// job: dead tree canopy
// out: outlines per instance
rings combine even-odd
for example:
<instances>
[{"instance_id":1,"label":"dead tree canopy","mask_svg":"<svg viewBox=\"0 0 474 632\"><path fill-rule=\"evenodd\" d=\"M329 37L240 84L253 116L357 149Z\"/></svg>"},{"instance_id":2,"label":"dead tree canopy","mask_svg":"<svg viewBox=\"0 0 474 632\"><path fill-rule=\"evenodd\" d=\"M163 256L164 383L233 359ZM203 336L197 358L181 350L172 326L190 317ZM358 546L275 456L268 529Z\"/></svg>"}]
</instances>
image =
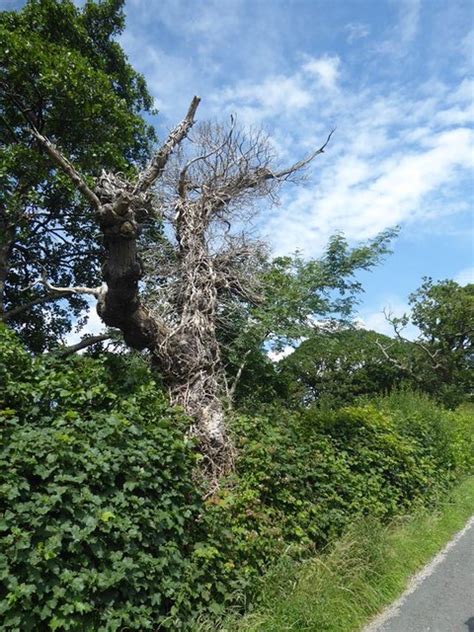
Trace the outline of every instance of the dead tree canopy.
<instances>
[{"instance_id":1,"label":"dead tree canopy","mask_svg":"<svg viewBox=\"0 0 474 632\"><path fill-rule=\"evenodd\" d=\"M170 133L145 170L133 182L118 174L103 172L92 189L57 147L30 123L31 133L52 160L70 179L95 210L104 241L103 284L96 288L56 288L43 281L52 293L89 293L96 297L98 313L106 325L119 329L130 348L148 351L162 375L173 402L182 405L193 420L192 433L197 438L211 475L215 477L232 466L232 447L225 425L223 401L228 394L217 334L223 303L242 300L259 301L259 291L255 270L266 255L264 245L247 237L244 228L262 198L273 200L281 183L294 179L325 147L329 141L306 158L287 168L277 169L269 140L261 133L243 133L237 130L233 120L227 125L206 123L195 127L190 136L200 98L194 97L184 118ZM164 232L157 237L147 233L147 221L158 214L164 222Z\"/></svg>"}]
</instances>

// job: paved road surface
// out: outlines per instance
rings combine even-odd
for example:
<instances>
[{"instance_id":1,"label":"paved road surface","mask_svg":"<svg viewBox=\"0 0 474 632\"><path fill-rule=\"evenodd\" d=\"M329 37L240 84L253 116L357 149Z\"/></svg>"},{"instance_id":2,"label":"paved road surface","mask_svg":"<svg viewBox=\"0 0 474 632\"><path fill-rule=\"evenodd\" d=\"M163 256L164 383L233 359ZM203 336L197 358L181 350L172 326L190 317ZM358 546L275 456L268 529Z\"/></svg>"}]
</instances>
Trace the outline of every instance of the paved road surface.
<instances>
[{"instance_id":1,"label":"paved road surface","mask_svg":"<svg viewBox=\"0 0 474 632\"><path fill-rule=\"evenodd\" d=\"M474 516L464 528L430 564L414 577L405 593L397 601L365 628L363 632L474 632Z\"/></svg>"}]
</instances>

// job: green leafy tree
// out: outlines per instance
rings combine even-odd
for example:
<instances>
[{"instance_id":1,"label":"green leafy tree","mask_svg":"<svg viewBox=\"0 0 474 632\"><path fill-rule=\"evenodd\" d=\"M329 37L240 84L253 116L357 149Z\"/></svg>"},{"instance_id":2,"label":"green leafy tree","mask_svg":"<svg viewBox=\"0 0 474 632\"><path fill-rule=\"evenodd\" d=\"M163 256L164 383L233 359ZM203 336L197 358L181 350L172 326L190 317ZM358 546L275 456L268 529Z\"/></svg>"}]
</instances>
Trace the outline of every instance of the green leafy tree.
<instances>
[{"instance_id":1,"label":"green leafy tree","mask_svg":"<svg viewBox=\"0 0 474 632\"><path fill-rule=\"evenodd\" d=\"M322 404L333 407L348 404L360 395L375 395L389 392L407 377L406 373L396 366L385 357L376 343L382 341L386 346L394 342L389 338L372 331L351 328L333 332L317 332L304 342L289 356L278 363L282 381L286 383L291 398L298 404ZM406 352L401 346L396 348L399 355ZM408 341L403 347L410 346Z\"/></svg>"},{"instance_id":2,"label":"green leafy tree","mask_svg":"<svg viewBox=\"0 0 474 632\"><path fill-rule=\"evenodd\" d=\"M420 334L410 347L410 353L401 361L393 357L392 350L379 344L380 348L390 360L408 373L419 388L431 394L450 407L456 406L462 399L472 395L474 359L473 348L474 324L474 283L462 286L452 280L446 280L435 283L431 278L425 278L421 287L409 296L411 314L398 318L389 318L393 325L397 340L404 344L403 329L410 322L419 329Z\"/></svg>"},{"instance_id":3,"label":"green leafy tree","mask_svg":"<svg viewBox=\"0 0 474 632\"><path fill-rule=\"evenodd\" d=\"M128 346L141 351L147 349L160 372L173 402L182 405L195 422L192 428L206 457L206 472L213 480L233 465L232 448L225 421L223 398L232 399L241 368L229 388L218 332L227 311L235 327L234 315L241 305L249 323L259 322L258 330L279 338L293 336L302 320L314 314L314 304L329 303L329 292L336 290L350 297L330 304L347 311L353 294L361 288L353 279L354 270L368 269L386 252L391 233L385 233L366 246L351 251L340 235L331 241L324 261L313 264L289 260L267 265L261 243L235 231L235 223L245 224L257 199L273 199L284 183L295 179L327 147L331 134L320 148L287 168L276 169L270 144L264 134L237 130L232 119L230 125L201 123L192 134L192 144L184 142L194 125L200 98L194 96L184 118L171 132L145 168L136 173L121 173L116 170L104 171L93 181L76 169L73 148L67 154L38 129L36 120L29 121L31 135L40 144L49 160L84 197L93 208L104 242L101 271L104 283L95 287L59 287L45 281L46 286L58 291L89 294L97 298L97 311L106 325L120 329ZM294 319L285 315L299 298L298 281L304 282L304 293L309 302ZM149 227L150 219L158 215L167 229L162 237ZM296 296L278 295L283 276L291 284ZM279 330L289 321L296 326L289 332Z\"/></svg>"},{"instance_id":4,"label":"green leafy tree","mask_svg":"<svg viewBox=\"0 0 474 632\"><path fill-rule=\"evenodd\" d=\"M124 28L123 0L86 1L80 9L70 0L29 0L19 12L6 11L0 12L0 317L20 331L32 350L40 351L57 342L71 327L72 321L81 314L86 302L78 293L51 290L53 286L67 287L97 284L100 272L98 256L101 244L90 203L82 198L67 176L44 156L44 148L30 132L31 125L54 142L59 141L87 178L105 168L130 174L147 159L155 134L140 114L152 110L152 101L142 76L134 71L115 38ZM43 277L49 279L49 288L39 282Z\"/></svg>"},{"instance_id":5,"label":"green leafy tree","mask_svg":"<svg viewBox=\"0 0 474 632\"><path fill-rule=\"evenodd\" d=\"M302 339L313 336L322 327L332 329L348 324L363 288L357 277L357 271L373 269L390 251L390 243L397 231L392 229L383 232L374 239L360 246L352 248L340 233L332 237L322 257L318 259L305 259L300 255L277 258L264 265L261 272L261 294L258 301L241 301L233 305L234 310L228 319L229 326L222 334L228 369L230 388L243 394L245 386L238 387L241 380L249 385L258 383L258 373L268 362L261 358L261 354L271 351L277 352L289 345L297 346Z\"/></svg>"}]
</instances>

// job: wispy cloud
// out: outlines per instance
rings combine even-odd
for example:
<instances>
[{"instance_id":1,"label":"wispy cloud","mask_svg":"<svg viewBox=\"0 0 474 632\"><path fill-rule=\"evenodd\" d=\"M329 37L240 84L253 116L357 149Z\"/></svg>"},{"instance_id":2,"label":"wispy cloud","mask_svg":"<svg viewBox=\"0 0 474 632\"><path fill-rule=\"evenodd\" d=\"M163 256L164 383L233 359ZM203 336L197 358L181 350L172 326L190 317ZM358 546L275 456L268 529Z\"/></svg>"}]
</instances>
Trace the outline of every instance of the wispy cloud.
<instances>
[{"instance_id":1,"label":"wispy cloud","mask_svg":"<svg viewBox=\"0 0 474 632\"><path fill-rule=\"evenodd\" d=\"M238 83L216 92L213 97L215 110L236 112L244 121L270 128L277 147L285 148L286 160L299 158L320 143L325 131L338 124L334 141L312 169L310 184L298 189L291 188L284 191L282 209L274 213L266 223L265 230L279 253L300 249L309 254L318 253L331 233L342 229L351 240L370 238L385 228L404 222L421 222L466 209L466 202L457 195L456 186L468 177L473 166L474 132L467 126L474 112L467 79L460 83L456 90L450 90L441 82L427 82L418 86L394 87L383 95L374 87L359 91L342 79L344 67L339 57L324 55L318 58L307 59L290 75L269 76L255 83Z\"/></svg>"},{"instance_id":2,"label":"wispy cloud","mask_svg":"<svg viewBox=\"0 0 474 632\"><path fill-rule=\"evenodd\" d=\"M462 269L454 278L454 279L459 285L464 286L468 284L474 284L474 266Z\"/></svg>"},{"instance_id":3,"label":"wispy cloud","mask_svg":"<svg viewBox=\"0 0 474 632\"><path fill-rule=\"evenodd\" d=\"M398 7L398 19L395 25L391 26L387 31L385 39L376 46L376 51L380 54L385 54L397 57L402 57L409 53L409 45L413 42L418 31L421 8L421 0L397 0L396 6Z\"/></svg>"},{"instance_id":4,"label":"wispy cloud","mask_svg":"<svg viewBox=\"0 0 474 632\"><path fill-rule=\"evenodd\" d=\"M346 38L348 43L351 44L359 40L367 37L370 33L370 29L368 25L364 23L358 22L352 22L345 25L344 29L347 34Z\"/></svg>"},{"instance_id":5,"label":"wispy cloud","mask_svg":"<svg viewBox=\"0 0 474 632\"><path fill-rule=\"evenodd\" d=\"M302 69L303 71L313 77L319 85L323 88L331 91L335 89L339 74L340 60L338 56L332 56L326 54L319 58L311 57L303 64Z\"/></svg>"},{"instance_id":6,"label":"wispy cloud","mask_svg":"<svg viewBox=\"0 0 474 632\"><path fill-rule=\"evenodd\" d=\"M268 76L258 83L246 82L239 82L216 92L210 96L211 105L216 114L224 112L236 112L241 123L249 125L260 125L265 121L291 115L310 105L314 98L309 85L305 84L302 74L298 73L292 76L276 75Z\"/></svg>"},{"instance_id":7,"label":"wispy cloud","mask_svg":"<svg viewBox=\"0 0 474 632\"><path fill-rule=\"evenodd\" d=\"M342 229L349 238L358 240L372 237L382 229L409 220L421 219L436 212L436 207L439 203L429 199L429 195L435 192L441 197L442 187L452 181L459 171L463 171L472 159L473 143L473 134L471 130L462 128L441 132L423 140L425 144L408 151L400 149L390 155L378 151L362 157L354 146L345 156L333 161L330 168L325 166L317 187L311 187L298 192L287 208L289 213L299 217L308 230L305 238L307 251L325 241L330 233ZM301 232L290 233L285 216L280 216L276 222L283 243L279 244L279 249L287 250L291 243L301 246Z\"/></svg>"}]
</instances>

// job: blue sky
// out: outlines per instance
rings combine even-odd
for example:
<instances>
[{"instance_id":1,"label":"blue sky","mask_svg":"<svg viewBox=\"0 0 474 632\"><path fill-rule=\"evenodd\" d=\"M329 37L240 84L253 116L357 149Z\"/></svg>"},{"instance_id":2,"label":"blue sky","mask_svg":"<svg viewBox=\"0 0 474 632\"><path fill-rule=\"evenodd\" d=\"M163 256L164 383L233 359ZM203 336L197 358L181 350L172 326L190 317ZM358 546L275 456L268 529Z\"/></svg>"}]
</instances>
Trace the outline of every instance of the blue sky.
<instances>
[{"instance_id":1,"label":"blue sky","mask_svg":"<svg viewBox=\"0 0 474 632\"><path fill-rule=\"evenodd\" d=\"M406 309L407 295L420 285L422 276L453 278L465 284L473 275L473 104L474 4L466 0L127 0L127 27L120 40L133 65L145 75L160 112L155 121L161 136L182 117L193 94L203 97L198 118L223 118L235 113L241 125L259 126L270 134L281 164L292 163L323 143L332 127L338 128L325 154L317 158L304 185L288 185L281 194L281 206L264 210L258 227L278 254L302 250L307 257L319 256L330 234L342 230L353 244L372 237L385 228L399 224L402 232L394 245L394 254L374 272L362 276L366 291L359 314L367 325L386 332L382 309L389 305L396 313ZM19 3L0 0L0 8L11 8Z\"/></svg>"},{"instance_id":2,"label":"blue sky","mask_svg":"<svg viewBox=\"0 0 474 632\"><path fill-rule=\"evenodd\" d=\"M342 230L353 243L372 237L382 229L398 224L402 227L391 257L373 273L362 275L366 291L359 314L369 326L387 330L381 311L386 305L399 312L405 309L408 294L419 286L423 275L467 281L473 274L472 216L473 186L473 89L474 5L468 1L406 0L252 0L129 0L127 4L127 30L120 40L135 67L144 73L160 111L159 119L161 133L181 117L193 93L203 97L200 118L220 118L236 113L241 124L262 127L272 138L282 164L299 158L323 143L330 129L338 127L327 152L316 160L304 185L289 185L283 192L280 206L263 212L259 227L279 254L301 249L308 257L319 255L330 234Z\"/></svg>"}]
</instances>

